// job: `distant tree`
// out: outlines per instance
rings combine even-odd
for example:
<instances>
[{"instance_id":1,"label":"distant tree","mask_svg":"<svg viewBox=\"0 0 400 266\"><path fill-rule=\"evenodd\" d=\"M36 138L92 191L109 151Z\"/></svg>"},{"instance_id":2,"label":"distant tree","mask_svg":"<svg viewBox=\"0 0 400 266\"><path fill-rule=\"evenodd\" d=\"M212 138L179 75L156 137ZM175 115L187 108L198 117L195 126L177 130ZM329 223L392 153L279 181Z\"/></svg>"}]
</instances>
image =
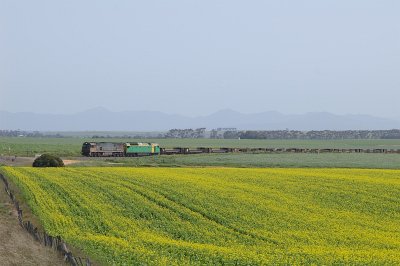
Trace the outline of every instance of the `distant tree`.
<instances>
[{"instance_id":1,"label":"distant tree","mask_svg":"<svg viewBox=\"0 0 400 266\"><path fill-rule=\"evenodd\" d=\"M35 167L63 167L64 165L63 161L59 157L48 154L44 154L39 157L35 159L32 166Z\"/></svg>"},{"instance_id":2,"label":"distant tree","mask_svg":"<svg viewBox=\"0 0 400 266\"><path fill-rule=\"evenodd\" d=\"M216 129L212 129L210 134L210 138L212 139L216 139L218 135L218 131Z\"/></svg>"},{"instance_id":3,"label":"distant tree","mask_svg":"<svg viewBox=\"0 0 400 266\"><path fill-rule=\"evenodd\" d=\"M165 133L164 137L167 138L204 138L205 136L205 134L206 128L198 128L196 129L172 129Z\"/></svg>"},{"instance_id":4,"label":"distant tree","mask_svg":"<svg viewBox=\"0 0 400 266\"><path fill-rule=\"evenodd\" d=\"M195 136L193 137L198 138L204 138L205 136L206 128L197 128L195 131Z\"/></svg>"},{"instance_id":5,"label":"distant tree","mask_svg":"<svg viewBox=\"0 0 400 266\"><path fill-rule=\"evenodd\" d=\"M224 131L223 138L226 139L235 139L239 138L239 133L236 131L226 131L225 133Z\"/></svg>"}]
</instances>

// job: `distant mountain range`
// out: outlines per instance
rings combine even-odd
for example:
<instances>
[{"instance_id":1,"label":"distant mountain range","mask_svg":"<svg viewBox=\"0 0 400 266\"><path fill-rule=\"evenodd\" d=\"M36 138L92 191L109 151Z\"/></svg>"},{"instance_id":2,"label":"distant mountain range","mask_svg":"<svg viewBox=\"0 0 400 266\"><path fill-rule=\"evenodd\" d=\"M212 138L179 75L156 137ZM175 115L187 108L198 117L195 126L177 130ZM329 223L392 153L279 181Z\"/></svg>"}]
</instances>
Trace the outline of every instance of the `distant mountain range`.
<instances>
[{"instance_id":1,"label":"distant mountain range","mask_svg":"<svg viewBox=\"0 0 400 266\"><path fill-rule=\"evenodd\" d=\"M299 130L355 130L400 129L400 120L376 117L368 115L337 115L325 112L316 112L297 115L288 115L273 111L250 114L245 114L231 110L221 110L206 116L190 117L179 115L166 114L161 112L153 111L135 111L113 112L101 107L73 114L64 115L52 114L39 114L23 112L19 113L13 113L5 111L0 111L0 129L17 130L15 129L27 130L50 131L163 131L175 128L197 128L204 127L208 129L232 127L242 130L280 130L284 129Z\"/></svg>"}]
</instances>

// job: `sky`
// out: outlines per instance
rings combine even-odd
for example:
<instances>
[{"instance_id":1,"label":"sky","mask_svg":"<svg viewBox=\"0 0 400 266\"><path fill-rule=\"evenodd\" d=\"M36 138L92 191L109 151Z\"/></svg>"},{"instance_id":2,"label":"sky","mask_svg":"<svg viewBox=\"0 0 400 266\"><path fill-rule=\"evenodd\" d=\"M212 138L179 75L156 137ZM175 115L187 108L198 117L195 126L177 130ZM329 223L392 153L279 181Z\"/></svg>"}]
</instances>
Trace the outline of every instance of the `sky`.
<instances>
[{"instance_id":1,"label":"sky","mask_svg":"<svg viewBox=\"0 0 400 266\"><path fill-rule=\"evenodd\" d=\"M85 1L0 0L0 110L16 112L57 113L73 113L101 106L113 111L134 110L149 110L193 116L207 114L226 108L245 113L252 113L272 110L290 114L325 111L337 114L367 114L385 117L400 117L399 101L400 93L400 1L391 0L314 0L244 1L230 0L110 1L103 0Z\"/></svg>"}]
</instances>

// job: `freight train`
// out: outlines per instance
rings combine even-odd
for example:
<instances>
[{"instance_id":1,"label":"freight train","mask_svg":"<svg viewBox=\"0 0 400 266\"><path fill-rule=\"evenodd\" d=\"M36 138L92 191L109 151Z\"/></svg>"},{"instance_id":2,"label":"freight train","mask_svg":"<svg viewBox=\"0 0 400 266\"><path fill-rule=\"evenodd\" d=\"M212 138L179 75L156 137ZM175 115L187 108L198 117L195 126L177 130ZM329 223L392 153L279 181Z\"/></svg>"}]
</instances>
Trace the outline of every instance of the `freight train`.
<instances>
[{"instance_id":1,"label":"freight train","mask_svg":"<svg viewBox=\"0 0 400 266\"><path fill-rule=\"evenodd\" d=\"M82 155L86 156L95 157L131 157L155 155L193 154L212 153L278 153L356 153L375 153L400 154L400 149L321 149L311 148L313 149L301 148L213 148L209 147L189 148L182 147L170 148L161 148L157 143L142 143L138 142L130 143L100 142L85 142L82 146Z\"/></svg>"},{"instance_id":2,"label":"freight train","mask_svg":"<svg viewBox=\"0 0 400 266\"><path fill-rule=\"evenodd\" d=\"M85 142L82 146L81 154L84 156L95 157L134 157L141 156L156 155L160 154L160 148L158 144L154 143L141 143L137 142L131 143L124 143L102 142Z\"/></svg>"},{"instance_id":3,"label":"freight train","mask_svg":"<svg viewBox=\"0 0 400 266\"><path fill-rule=\"evenodd\" d=\"M82 146L81 154L84 156L95 157L133 157L155 155L164 154L162 155L185 154L214 153L219 153L236 152L240 151L239 149L229 148L184 148L180 147L174 148L160 148L159 144L153 143L142 143L138 142L130 143L102 142L85 142Z\"/></svg>"}]
</instances>

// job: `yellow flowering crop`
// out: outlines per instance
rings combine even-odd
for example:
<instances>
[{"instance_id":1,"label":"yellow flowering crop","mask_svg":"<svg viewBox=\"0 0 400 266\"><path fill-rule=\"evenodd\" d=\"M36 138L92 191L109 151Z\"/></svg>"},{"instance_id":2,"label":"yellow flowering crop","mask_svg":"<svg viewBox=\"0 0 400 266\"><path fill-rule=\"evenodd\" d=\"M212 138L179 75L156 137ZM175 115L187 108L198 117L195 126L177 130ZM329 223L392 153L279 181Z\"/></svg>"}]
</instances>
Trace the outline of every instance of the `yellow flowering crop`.
<instances>
[{"instance_id":1,"label":"yellow flowering crop","mask_svg":"<svg viewBox=\"0 0 400 266\"><path fill-rule=\"evenodd\" d=\"M2 172L19 187L28 204L50 234L59 235L68 242L104 264L127 265L138 264L161 265L211 264L238 265L297 265L308 264L327 265L334 264L373 265L382 264L395 265L400 263L400 170L322 169L254 169L232 168L20 168L3 167Z\"/></svg>"}]
</instances>

